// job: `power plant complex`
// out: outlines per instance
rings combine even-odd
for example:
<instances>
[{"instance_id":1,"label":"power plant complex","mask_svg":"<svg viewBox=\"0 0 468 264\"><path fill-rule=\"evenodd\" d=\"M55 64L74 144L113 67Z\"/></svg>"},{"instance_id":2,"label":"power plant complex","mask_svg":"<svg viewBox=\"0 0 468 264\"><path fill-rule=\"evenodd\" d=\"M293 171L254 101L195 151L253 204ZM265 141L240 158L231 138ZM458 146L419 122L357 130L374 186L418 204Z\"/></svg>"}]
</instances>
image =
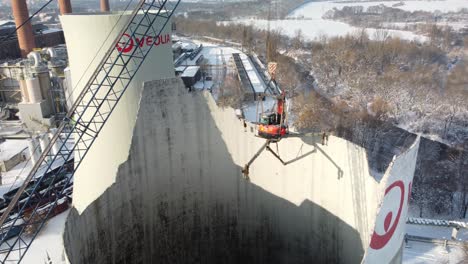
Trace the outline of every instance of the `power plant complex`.
<instances>
[{"instance_id":1,"label":"power plant complex","mask_svg":"<svg viewBox=\"0 0 468 264\"><path fill-rule=\"evenodd\" d=\"M38 47L25 0L12 0L20 58L5 59L0 66L0 88L3 118L0 122L3 145L12 154L2 155L1 218L0 263L29 262L28 251L41 236L41 230L57 215L68 214L63 228L64 263L402 263L407 214L420 139L416 136L405 139L405 147L394 156L380 179L373 174L366 148L331 134L325 144L321 134L300 134L288 125L288 97L274 80L275 64L264 65L256 55L246 55L235 46L220 48L206 40L189 47L178 40L173 31L173 15L180 1L157 0L141 1L131 10L113 12L107 0L100 0L101 11L96 13L73 13L71 0L58 0L64 44ZM221 107L218 102L220 85L227 76L235 76L251 101L274 105L271 112Z\"/></svg>"}]
</instances>

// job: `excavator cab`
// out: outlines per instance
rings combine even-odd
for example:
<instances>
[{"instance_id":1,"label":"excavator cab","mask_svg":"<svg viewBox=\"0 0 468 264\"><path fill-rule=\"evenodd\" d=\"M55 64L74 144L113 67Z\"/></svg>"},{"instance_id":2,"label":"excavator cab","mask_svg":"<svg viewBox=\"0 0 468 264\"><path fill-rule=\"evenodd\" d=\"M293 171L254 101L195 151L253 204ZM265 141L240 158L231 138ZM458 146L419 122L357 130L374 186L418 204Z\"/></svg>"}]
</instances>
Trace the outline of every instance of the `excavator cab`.
<instances>
[{"instance_id":1,"label":"excavator cab","mask_svg":"<svg viewBox=\"0 0 468 264\"><path fill-rule=\"evenodd\" d=\"M262 115L258 127L258 136L268 139L278 139L286 135L288 132L287 126L283 125L280 123L281 117L281 115L274 113L272 114L266 115Z\"/></svg>"},{"instance_id":2,"label":"excavator cab","mask_svg":"<svg viewBox=\"0 0 468 264\"><path fill-rule=\"evenodd\" d=\"M282 95L277 98L277 112L270 112L262 113L259 120L258 131L257 130L258 136L267 139L279 139L284 136L288 133L288 128L284 121L285 114L284 109L284 105L285 97L283 93Z\"/></svg>"},{"instance_id":3,"label":"excavator cab","mask_svg":"<svg viewBox=\"0 0 468 264\"><path fill-rule=\"evenodd\" d=\"M260 116L260 118L259 123L263 125L274 125L279 124L278 118L276 113L271 113L271 112L269 113L265 113Z\"/></svg>"}]
</instances>

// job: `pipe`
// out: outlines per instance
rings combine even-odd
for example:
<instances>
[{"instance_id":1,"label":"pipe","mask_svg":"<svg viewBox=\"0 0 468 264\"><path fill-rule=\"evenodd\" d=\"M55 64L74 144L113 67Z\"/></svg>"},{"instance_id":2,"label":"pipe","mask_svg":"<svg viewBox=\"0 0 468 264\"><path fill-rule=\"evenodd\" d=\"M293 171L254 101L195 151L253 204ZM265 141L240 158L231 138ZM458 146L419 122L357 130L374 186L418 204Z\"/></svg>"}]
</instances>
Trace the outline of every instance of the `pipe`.
<instances>
[{"instance_id":1,"label":"pipe","mask_svg":"<svg viewBox=\"0 0 468 264\"><path fill-rule=\"evenodd\" d=\"M72 13L72 7L70 1L71 0L59 0L59 4L60 14L63 15L65 14Z\"/></svg>"},{"instance_id":2,"label":"pipe","mask_svg":"<svg viewBox=\"0 0 468 264\"><path fill-rule=\"evenodd\" d=\"M40 90L41 90L42 99L47 100L45 101L50 101L50 94L49 94L51 83L50 77L49 73L47 69L45 70L37 69L36 73L36 77L39 81Z\"/></svg>"},{"instance_id":3,"label":"pipe","mask_svg":"<svg viewBox=\"0 0 468 264\"><path fill-rule=\"evenodd\" d=\"M49 136L48 133L46 133L40 137L39 140L40 146L42 150L42 151L46 150L50 142ZM49 155L46 157L46 161L49 162L51 158Z\"/></svg>"},{"instance_id":4,"label":"pipe","mask_svg":"<svg viewBox=\"0 0 468 264\"><path fill-rule=\"evenodd\" d=\"M55 49L56 48L51 47L43 49L44 50L45 50L50 57L51 58L57 57L57 53Z\"/></svg>"},{"instance_id":5,"label":"pipe","mask_svg":"<svg viewBox=\"0 0 468 264\"><path fill-rule=\"evenodd\" d=\"M52 149L52 153L53 155L57 155L58 154L60 149L61 140L60 138L53 144ZM51 128L49 134L49 139L52 140L53 136L57 133L57 129L55 128Z\"/></svg>"},{"instance_id":6,"label":"pipe","mask_svg":"<svg viewBox=\"0 0 468 264\"><path fill-rule=\"evenodd\" d=\"M17 28L20 27L17 32L18 42L22 57L25 58L36 46L35 40L31 23L30 21L26 22L23 26L21 26L24 22L28 20L29 16L29 13L27 5L26 0L12 0L11 2L13 15L15 19L15 24Z\"/></svg>"},{"instance_id":7,"label":"pipe","mask_svg":"<svg viewBox=\"0 0 468 264\"><path fill-rule=\"evenodd\" d=\"M30 52L27 56L28 59L34 62L33 66L36 67L38 67L42 60L40 54L38 52L34 51Z\"/></svg>"},{"instance_id":8,"label":"pipe","mask_svg":"<svg viewBox=\"0 0 468 264\"><path fill-rule=\"evenodd\" d=\"M28 79L26 80L26 84L28 92L29 98L30 103L37 103L41 102L43 98L42 97L40 86L40 83L38 78L31 78L33 79Z\"/></svg>"},{"instance_id":9,"label":"pipe","mask_svg":"<svg viewBox=\"0 0 468 264\"><path fill-rule=\"evenodd\" d=\"M19 80L20 89L22 97L22 103L29 103L29 97L27 87L26 80L22 79Z\"/></svg>"},{"instance_id":10,"label":"pipe","mask_svg":"<svg viewBox=\"0 0 468 264\"><path fill-rule=\"evenodd\" d=\"M100 8L102 12L108 12L110 11L109 0L100 0Z\"/></svg>"},{"instance_id":11,"label":"pipe","mask_svg":"<svg viewBox=\"0 0 468 264\"><path fill-rule=\"evenodd\" d=\"M38 161L41 153L40 147L38 146L37 137L32 137L32 138L28 140L28 146L30 155L30 159L33 165Z\"/></svg>"}]
</instances>

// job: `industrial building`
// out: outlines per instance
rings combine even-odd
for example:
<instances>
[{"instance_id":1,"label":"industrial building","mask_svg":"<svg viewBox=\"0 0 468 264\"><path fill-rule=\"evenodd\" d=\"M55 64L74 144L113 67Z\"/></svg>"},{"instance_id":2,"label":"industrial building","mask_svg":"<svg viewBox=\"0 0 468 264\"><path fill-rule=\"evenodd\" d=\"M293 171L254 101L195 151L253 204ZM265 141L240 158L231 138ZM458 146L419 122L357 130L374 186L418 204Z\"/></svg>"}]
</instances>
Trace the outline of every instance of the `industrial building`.
<instances>
[{"instance_id":1,"label":"industrial building","mask_svg":"<svg viewBox=\"0 0 468 264\"><path fill-rule=\"evenodd\" d=\"M377 180L370 172L366 150L344 139L331 136L329 145L321 146L318 135L292 134L271 142L278 150L273 154L257 152L266 142L259 136L255 122L240 119L234 108L217 106L217 90L229 73L235 74L253 101L268 91L271 77L257 58L241 53L235 48L215 48L199 44L191 49L172 41L172 15L180 1L141 1L133 11L109 12L109 2L101 0L101 13L73 13L70 0L60 0L60 19L67 45L38 50L30 25L18 30L18 43L23 57L4 65L2 83L9 83L11 88L2 90L4 98L17 96L8 103L14 105L28 133L28 157L33 165L21 184L10 183L9 192L2 188L5 201L1 207L0 260L11 261L17 254L26 261L37 261L38 257L26 255L35 242L24 237L41 238L40 231L46 221L70 208L63 229L56 231L63 232L64 254L70 263L358 263L401 263L406 213L419 144L417 137L408 139L408 147L390 163L382 180ZM26 0L21 0L13 7L18 15L16 25L27 21ZM209 81L212 89L189 93L187 88ZM242 169L254 154L256 161L251 164L249 178L242 176ZM173 49L183 53L174 60Z\"/></svg>"},{"instance_id":2,"label":"industrial building","mask_svg":"<svg viewBox=\"0 0 468 264\"><path fill-rule=\"evenodd\" d=\"M184 83L187 88L192 88L195 84L197 82L201 79L201 75L200 68L199 66L187 66L180 75L180 76Z\"/></svg>"}]
</instances>

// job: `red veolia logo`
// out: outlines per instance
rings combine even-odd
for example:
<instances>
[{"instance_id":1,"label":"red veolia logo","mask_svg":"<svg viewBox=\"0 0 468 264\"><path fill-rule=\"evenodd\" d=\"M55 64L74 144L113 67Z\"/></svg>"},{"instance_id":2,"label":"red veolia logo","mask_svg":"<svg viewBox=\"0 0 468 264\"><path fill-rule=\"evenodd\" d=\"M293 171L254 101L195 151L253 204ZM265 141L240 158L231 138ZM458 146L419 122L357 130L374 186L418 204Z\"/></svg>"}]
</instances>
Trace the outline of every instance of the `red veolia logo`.
<instances>
[{"instance_id":1,"label":"red veolia logo","mask_svg":"<svg viewBox=\"0 0 468 264\"><path fill-rule=\"evenodd\" d=\"M159 35L158 37L147 36L142 38L141 39L136 37L132 38L129 34L125 33L124 33L117 44L116 45L117 50L120 52L124 53L128 53L132 51L137 45L141 48L144 46L150 46L152 45L157 46L171 42L171 38L170 34L163 35Z\"/></svg>"},{"instance_id":2,"label":"red veolia logo","mask_svg":"<svg viewBox=\"0 0 468 264\"><path fill-rule=\"evenodd\" d=\"M384 220L384 226L385 233L381 235L377 234L374 230L370 243L370 247L377 250L383 248L389 241L392 237L398 225L401 215L403 207L405 196L405 188L404 184L401 180L395 182L388 187L385 192L385 196L394 188L399 188L400 194L400 199L398 211L396 217L391 225L393 216L392 212L388 212ZM411 183L409 187L411 189Z\"/></svg>"}]
</instances>

